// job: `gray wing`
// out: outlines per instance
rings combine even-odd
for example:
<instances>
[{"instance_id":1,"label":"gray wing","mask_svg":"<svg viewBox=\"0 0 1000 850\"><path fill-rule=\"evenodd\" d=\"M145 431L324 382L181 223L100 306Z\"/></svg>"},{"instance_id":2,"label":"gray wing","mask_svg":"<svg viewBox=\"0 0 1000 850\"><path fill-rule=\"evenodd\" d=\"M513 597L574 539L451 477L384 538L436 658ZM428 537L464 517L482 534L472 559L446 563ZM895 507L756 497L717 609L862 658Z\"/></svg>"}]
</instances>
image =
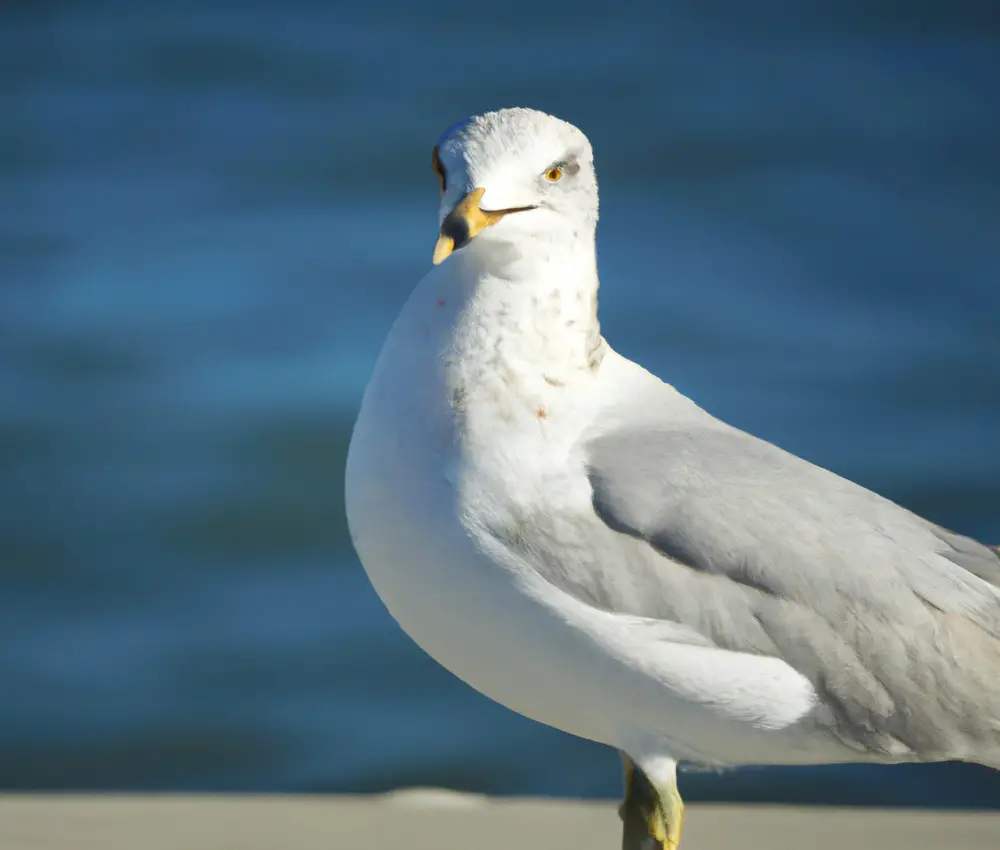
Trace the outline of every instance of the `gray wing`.
<instances>
[{"instance_id":1,"label":"gray wing","mask_svg":"<svg viewBox=\"0 0 1000 850\"><path fill-rule=\"evenodd\" d=\"M606 526L640 544L662 580L659 586L679 597L646 612L680 621L726 649L776 654L811 679L825 704L829 730L854 746L887 754L907 751L929 758L962 758L985 747L1000 753L1000 556L997 551L928 522L876 494L741 431L714 427L614 432L590 441L585 448L595 511Z\"/></svg>"}]
</instances>

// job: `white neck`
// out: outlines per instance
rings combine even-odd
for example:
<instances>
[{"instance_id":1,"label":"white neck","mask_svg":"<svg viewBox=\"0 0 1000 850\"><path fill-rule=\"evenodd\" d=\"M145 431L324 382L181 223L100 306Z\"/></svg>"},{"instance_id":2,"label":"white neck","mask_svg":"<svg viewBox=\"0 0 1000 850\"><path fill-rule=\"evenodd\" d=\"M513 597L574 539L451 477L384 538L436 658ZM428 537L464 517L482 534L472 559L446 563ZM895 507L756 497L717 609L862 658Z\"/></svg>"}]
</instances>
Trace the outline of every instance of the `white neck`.
<instances>
[{"instance_id":1,"label":"white neck","mask_svg":"<svg viewBox=\"0 0 1000 850\"><path fill-rule=\"evenodd\" d=\"M496 363L525 374L565 381L571 380L574 373L592 371L601 346L600 330L597 313L598 281L594 244L580 240L583 244L555 247L543 243L531 246L534 251L506 262L498 261L497 251L469 252L462 275L473 289L455 329L454 353L462 358Z\"/></svg>"},{"instance_id":2,"label":"white neck","mask_svg":"<svg viewBox=\"0 0 1000 850\"><path fill-rule=\"evenodd\" d=\"M586 240L559 246L539 240L529 245L530 252L514 254L502 243L472 244L451 258L455 283L465 288L446 352L446 379L454 408L466 417L475 415L476 408L500 409L501 419L545 418L566 409L564 388L591 377L599 367L605 351L598 324L596 255L592 235Z\"/></svg>"}]
</instances>

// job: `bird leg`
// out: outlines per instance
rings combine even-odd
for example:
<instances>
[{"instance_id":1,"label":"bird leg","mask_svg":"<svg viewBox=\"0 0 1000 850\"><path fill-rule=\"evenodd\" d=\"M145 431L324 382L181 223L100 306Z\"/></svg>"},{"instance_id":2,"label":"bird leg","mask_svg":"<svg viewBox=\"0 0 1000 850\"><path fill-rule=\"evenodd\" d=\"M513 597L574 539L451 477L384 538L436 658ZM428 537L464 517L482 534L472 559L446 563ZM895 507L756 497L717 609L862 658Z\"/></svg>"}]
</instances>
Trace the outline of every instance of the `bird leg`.
<instances>
[{"instance_id":1,"label":"bird leg","mask_svg":"<svg viewBox=\"0 0 1000 850\"><path fill-rule=\"evenodd\" d=\"M675 775L661 787L654 787L648 776L626 754L621 753L624 767L625 797L619 809L619 814L623 822L622 850L677 850L680 839L683 820L684 805L677 788Z\"/></svg>"}]
</instances>

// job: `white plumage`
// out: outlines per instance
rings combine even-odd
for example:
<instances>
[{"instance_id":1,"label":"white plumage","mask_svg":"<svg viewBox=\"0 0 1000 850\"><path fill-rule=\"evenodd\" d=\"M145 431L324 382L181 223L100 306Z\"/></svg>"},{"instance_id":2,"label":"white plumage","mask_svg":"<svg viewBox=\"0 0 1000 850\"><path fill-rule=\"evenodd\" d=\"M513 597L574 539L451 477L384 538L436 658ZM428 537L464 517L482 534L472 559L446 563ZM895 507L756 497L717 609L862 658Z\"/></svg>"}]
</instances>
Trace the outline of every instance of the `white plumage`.
<instances>
[{"instance_id":1,"label":"white plumage","mask_svg":"<svg viewBox=\"0 0 1000 850\"><path fill-rule=\"evenodd\" d=\"M351 534L374 587L400 625L430 656L489 697L540 722L622 749L650 780L662 822L646 812L650 834L669 847L679 838L680 802L673 782L676 758L723 764L957 758L1000 764L1000 562L993 551L930 524L867 491L731 428L608 346L598 329L596 248L597 188L590 145L579 129L542 113L518 109L481 115L448 130L436 152L444 180L438 264L415 288L387 339L362 405L347 461L347 507Z\"/></svg>"}]
</instances>

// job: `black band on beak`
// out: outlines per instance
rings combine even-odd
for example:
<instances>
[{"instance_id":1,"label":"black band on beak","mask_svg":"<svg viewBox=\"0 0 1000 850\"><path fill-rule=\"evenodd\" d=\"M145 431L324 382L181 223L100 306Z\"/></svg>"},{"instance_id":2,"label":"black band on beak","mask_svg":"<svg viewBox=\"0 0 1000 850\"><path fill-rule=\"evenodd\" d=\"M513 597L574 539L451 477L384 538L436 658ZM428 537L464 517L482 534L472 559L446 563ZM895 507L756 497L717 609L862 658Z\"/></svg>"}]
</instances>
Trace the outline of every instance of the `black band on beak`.
<instances>
[{"instance_id":1,"label":"black band on beak","mask_svg":"<svg viewBox=\"0 0 1000 850\"><path fill-rule=\"evenodd\" d=\"M440 230L440 235L452 239L454 243L454 250L458 250L466 245L471 241L471 237L469 223L463 215L456 211L453 211L447 215L442 224Z\"/></svg>"}]
</instances>

